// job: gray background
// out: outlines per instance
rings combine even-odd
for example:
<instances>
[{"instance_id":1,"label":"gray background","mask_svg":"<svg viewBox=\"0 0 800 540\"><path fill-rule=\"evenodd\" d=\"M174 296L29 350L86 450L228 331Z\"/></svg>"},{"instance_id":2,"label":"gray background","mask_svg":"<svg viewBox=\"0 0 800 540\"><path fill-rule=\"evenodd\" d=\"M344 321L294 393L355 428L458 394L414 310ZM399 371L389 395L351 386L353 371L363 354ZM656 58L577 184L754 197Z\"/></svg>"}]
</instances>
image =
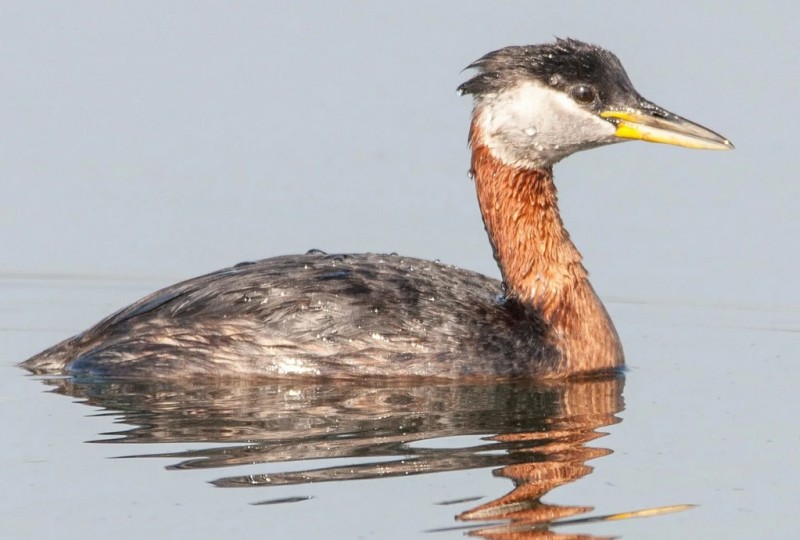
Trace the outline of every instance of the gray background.
<instances>
[{"instance_id":1,"label":"gray background","mask_svg":"<svg viewBox=\"0 0 800 540\"><path fill-rule=\"evenodd\" d=\"M3 190L0 230L0 273L156 277L166 283L247 259L308 250L394 252L441 260L496 275L469 179L466 140L470 102L454 92L467 75L459 70L486 51L510 44L536 43L567 35L604 45L619 54L638 89L654 102L725 134L738 148L725 154L632 143L573 156L556 169L565 220L603 297L797 306L800 294L794 286L798 236L795 131L798 123L796 4L753 3L735 7L719 2L680 4L549 2L458 3L315 2L218 4L208 2L64 3L6 3L0 13L2 83L0 90L0 168Z\"/></svg>"},{"instance_id":2,"label":"gray background","mask_svg":"<svg viewBox=\"0 0 800 540\"><path fill-rule=\"evenodd\" d=\"M483 470L388 480L315 485L310 503L253 508L251 490L217 490L204 484L220 471L163 471L171 460L105 459L123 454L182 451L187 445L145 445L140 449L82 442L122 428L112 416L52 394L13 365L159 286L244 260L320 248L329 251L391 251L445 261L497 276L469 179L466 140L471 103L455 93L464 66L491 49L570 36L604 45L619 55L640 93L664 107L722 133L738 146L734 152L701 152L637 142L574 155L556 168L564 219L621 334L629 363L623 418L598 445L615 453L590 463L596 472L546 496L554 504L587 501L601 514L663 504L698 503L702 508L674 516L588 527L587 532L632 538L743 538L796 535L797 470L800 289L797 285L798 243L798 15L797 3L459 2L170 2L5 2L0 5L0 413L4 428L0 460L0 536L12 538L270 537L409 538L425 528L449 525L454 511L431 502L475 493L499 497L511 484ZM456 446L464 441L438 440L429 443Z\"/></svg>"}]
</instances>

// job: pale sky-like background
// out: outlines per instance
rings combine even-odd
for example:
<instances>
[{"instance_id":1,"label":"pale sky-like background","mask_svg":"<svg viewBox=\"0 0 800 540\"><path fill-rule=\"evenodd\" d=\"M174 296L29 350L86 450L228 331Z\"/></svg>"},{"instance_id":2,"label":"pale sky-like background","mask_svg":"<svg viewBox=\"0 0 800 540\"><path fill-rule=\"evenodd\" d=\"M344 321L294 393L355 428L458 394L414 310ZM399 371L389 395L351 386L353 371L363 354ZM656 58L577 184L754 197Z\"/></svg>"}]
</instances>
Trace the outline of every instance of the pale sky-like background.
<instances>
[{"instance_id":1,"label":"pale sky-like background","mask_svg":"<svg viewBox=\"0 0 800 540\"><path fill-rule=\"evenodd\" d=\"M603 298L612 299L791 307L800 305L797 285L800 184L795 136L798 123L797 5L787 2L732 5L721 1L681 4L550 2L360 2L222 3L200 2L10 2L0 7L0 183L0 272L7 274L59 274L146 278L165 284L241 261L317 248L345 252L379 251L434 258L497 276L469 178L466 138L471 102L454 90L469 75L460 69L487 51L507 45L535 43L568 36L600 44L618 53L639 91L654 102L724 134L738 146L734 152L701 152L635 142L571 156L556 169L564 218Z\"/></svg>"}]
</instances>

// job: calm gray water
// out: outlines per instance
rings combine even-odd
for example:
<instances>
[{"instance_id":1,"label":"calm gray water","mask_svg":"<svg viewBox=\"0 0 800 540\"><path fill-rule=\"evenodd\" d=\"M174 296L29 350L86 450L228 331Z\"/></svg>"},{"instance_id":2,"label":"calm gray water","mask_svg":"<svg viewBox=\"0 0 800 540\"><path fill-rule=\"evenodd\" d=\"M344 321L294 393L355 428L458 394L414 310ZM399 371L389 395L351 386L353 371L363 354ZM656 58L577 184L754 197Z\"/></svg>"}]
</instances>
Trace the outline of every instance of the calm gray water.
<instances>
[{"instance_id":1,"label":"calm gray water","mask_svg":"<svg viewBox=\"0 0 800 540\"><path fill-rule=\"evenodd\" d=\"M800 187L796 146L798 67L797 6L791 3L732 8L722 2L670 5L506 2L502 4L456 2L390 4L305 2L227 7L208 3L8 4L1 7L0 183L0 416L5 427L0 458L0 535L4 538L128 538L461 537L465 530L424 532L474 524L481 536L514 534L488 518L592 516L677 504L697 504L693 510L646 519L553 526L551 533L635 538L795 536L799 467L800 290L797 286ZM564 218L621 333L630 367L624 379L548 385L376 386L292 384L228 387L109 385L30 378L13 365L157 287L243 260L308 250L393 252L433 258L497 276L466 172L469 101L454 95L462 67L492 48L550 40L555 34L597 42L617 52L643 95L732 139L737 151L717 154L635 143L575 155L556 169Z\"/></svg>"}]
</instances>

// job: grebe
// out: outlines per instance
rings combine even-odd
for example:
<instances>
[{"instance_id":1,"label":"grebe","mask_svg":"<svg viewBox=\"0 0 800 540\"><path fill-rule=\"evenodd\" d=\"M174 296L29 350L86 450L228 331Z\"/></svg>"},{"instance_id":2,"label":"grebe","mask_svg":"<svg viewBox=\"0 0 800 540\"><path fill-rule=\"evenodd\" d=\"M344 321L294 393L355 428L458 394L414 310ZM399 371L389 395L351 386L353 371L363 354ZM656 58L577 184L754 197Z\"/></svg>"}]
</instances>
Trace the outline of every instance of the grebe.
<instances>
[{"instance_id":1,"label":"grebe","mask_svg":"<svg viewBox=\"0 0 800 540\"><path fill-rule=\"evenodd\" d=\"M617 57L603 48L571 39L559 39L553 44L507 47L487 54L469 66L478 73L459 87L459 93L472 95L474 102L469 138L471 167L483 220L502 276L502 283L476 273L434 262L387 254L328 255L317 251L244 263L162 289L106 318L93 327L42 352L20 364L32 372L114 377L173 378L191 376L295 377L300 376L355 378L365 376L458 378L467 377L518 377L549 378L620 369L624 353L613 323L588 280L588 273L559 216L552 165L576 151L633 139L704 149L730 150L734 146L722 136L651 103L637 93Z\"/></svg>"}]
</instances>

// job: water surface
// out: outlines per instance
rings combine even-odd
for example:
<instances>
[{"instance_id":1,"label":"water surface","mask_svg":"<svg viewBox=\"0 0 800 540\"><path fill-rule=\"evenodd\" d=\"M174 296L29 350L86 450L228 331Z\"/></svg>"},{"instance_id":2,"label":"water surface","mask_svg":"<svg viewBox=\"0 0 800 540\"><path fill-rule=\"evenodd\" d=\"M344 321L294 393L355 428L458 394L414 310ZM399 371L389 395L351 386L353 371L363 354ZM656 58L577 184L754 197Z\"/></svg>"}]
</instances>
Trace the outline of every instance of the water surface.
<instances>
[{"instance_id":1,"label":"water surface","mask_svg":"<svg viewBox=\"0 0 800 540\"><path fill-rule=\"evenodd\" d=\"M69 527L77 537L138 537L171 531L180 536L213 536L234 532L240 537L318 535L348 538L366 534L389 538L429 535L460 537L464 532L494 538L516 534L521 526L679 504L699 504L697 509L648 519L546 526L535 534L672 538L676 530L687 536L709 531L734 537L750 530L791 531L779 501L792 501L797 477L791 466L782 470L773 464L793 462L800 433L795 425L798 364L791 352L798 347L798 314L789 312L611 302L610 309L626 339L630 367L626 376L573 382L481 384L302 383L298 382L192 384L29 377L9 364L2 369L3 409L8 419L6 456L14 466L3 471L5 527L9 537L44 537L55 527ZM1 314L8 354L21 356L33 342L53 342L75 313L100 310L95 298L117 299L148 290L150 283L5 279L0 284L10 309ZM709 360L714 354L725 358L726 368L719 372ZM46 303L50 319L39 316Z\"/></svg>"}]
</instances>

